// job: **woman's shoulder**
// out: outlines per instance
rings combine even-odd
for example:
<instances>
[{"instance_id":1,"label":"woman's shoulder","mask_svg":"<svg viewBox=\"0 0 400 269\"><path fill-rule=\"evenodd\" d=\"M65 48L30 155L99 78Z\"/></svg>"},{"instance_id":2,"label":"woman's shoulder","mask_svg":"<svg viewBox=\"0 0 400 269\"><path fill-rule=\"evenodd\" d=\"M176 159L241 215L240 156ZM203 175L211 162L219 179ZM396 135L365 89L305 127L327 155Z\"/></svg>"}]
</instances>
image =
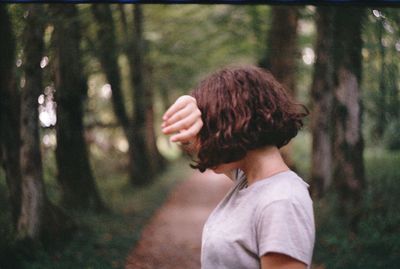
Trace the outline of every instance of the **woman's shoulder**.
<instances>
[{"instance_id":1,"label":"woman's shoulder","mask_svg":"<svg viewBox=\"0 0 400 269\"><path fill-rule=\"evenodd\" d=\"M302 178L292 171L286 171L255 183L255 192L257 193L258 203L260 205L268 206L269 204L280 201L284 201L293 203L298 204L307 204L312 203L308 188L309 186Z\"/></svg>"}]
</instances>

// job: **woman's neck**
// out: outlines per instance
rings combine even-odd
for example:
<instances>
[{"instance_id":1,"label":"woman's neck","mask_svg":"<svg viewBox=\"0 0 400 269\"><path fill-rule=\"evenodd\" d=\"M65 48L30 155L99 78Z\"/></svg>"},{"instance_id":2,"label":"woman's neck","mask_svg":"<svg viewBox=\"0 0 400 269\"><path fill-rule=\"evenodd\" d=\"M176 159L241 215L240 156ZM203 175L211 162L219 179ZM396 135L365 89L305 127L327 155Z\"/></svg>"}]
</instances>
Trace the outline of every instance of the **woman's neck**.
<instances>
[{"instance_id":1,"label":"woman's neck","mask_svg":"<svg viewBox=\"0 0 400 269\"><path fill-rule=\"evenodd\" d=\"M256 181L266 178L278 173L289 170L289 168L284 161L280 153L279 149L275 146L267 146L262 148L253 150L248 152L244 158L241 163L241 168L245 174L247 178L248 185L250 185Z\"/></svg>"}]
</instances>

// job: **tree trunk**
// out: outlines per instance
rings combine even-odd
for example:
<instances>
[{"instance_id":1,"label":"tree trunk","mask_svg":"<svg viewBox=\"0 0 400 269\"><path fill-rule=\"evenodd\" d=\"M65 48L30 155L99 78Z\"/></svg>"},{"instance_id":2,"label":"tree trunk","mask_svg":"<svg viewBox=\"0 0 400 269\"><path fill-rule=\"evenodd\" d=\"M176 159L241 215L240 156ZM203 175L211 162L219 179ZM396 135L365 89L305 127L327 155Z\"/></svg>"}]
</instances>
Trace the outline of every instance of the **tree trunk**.
<instances>
[{"instance_id":1,"label":"tree trunk","mask_svg":"<svg viewBox=\"0 0 400 269\"><path fill-rule=\"evenodd\" d=\"M164 157L160 153L157 147L156 138L156 133L154 127L154 108L153 104L154 100L153 87L151 84L152 79L151 78L151 68L148 63L146 70L147 83L145 83L145 93L146 91L145 97L147 101L146 114L146 135L147 147L150 158L151 163L151 169L156 173L163 170L166 165L166 161Z\"/></svg>"},{"instance_id":2,"label":"tree trunk","mask_svg":"<svg viewBox=\"0 0 400 269\"><path fill-rule=\"evenodd\" d=\"M57 111L57 123L56 127L57 137L56 159L58 170L58 179L62 189L62 200L65 207L75 209L88 209L103 210L104 206L97 189L92 173L89 161L87 148L84 137L83 114L83 103L87 94L87 88L85 79L82 74L83 70L81 62L80 43L80 24L77 10L75 5L71 4L57 4L50 7L53 13L54 27L55 67L55 80Z\"/></svg>"},{"instance_id":3,"label":"tree trunk","mask_svg":"<svg viewBox=\"0 0 400 269\"><path fill-rule=\"evenodd\" d=\"M124 102L123 94L121 88L121 76L118 64L118 51L115 32L115 27L111 11L109 4L92 4L91 7L97 26L97 54L108 81L110 83L112 90L112 100L114 112L123 129L127 138L129 135L129 121Z\"/></svg>"},{"instance_id":4,"label":"tree trunk","mask_svg":"<svg viewBox=\"0 0 400 269\"><path fill-rule=\"evenodd\" d=\"M334 116L335 120L334 135L334 172L333 176L336 189L339 195L339 209L348 218L351 228L355 229L360 215L362 195L366 185L364 175L363 148L363 139L361 129L361 102L360 98L361 62L361 50L362 46L361 31L362 24L365 14L365 10L361 8L354 8L347 7L343 8L337 8L335 13L334 24L335 37L334 42L334 77L335 89L334 93L335 101L335 106Z\"/></svg>"},{"instance_id":5,"label":"tree trunk","mask_svg":"<svg viewBox=\"0 0 400 269\"><path fill-rule=\"evenodd\" d=\"M134 110L133 121L131 125L132 141L133 148L129 149L131 155L134 163L130 168L130 175L132 184L137 185L142 185L148 183L154 175L153 171L151 170L150 157L148 153L146 138L146 108L151 100L146 99L146 89L144 83L144 71L145 73L143 57L145 51L143 35L143 20L142 7L137 4L134 7L134 18L133 41L129 59L131 74L133 89Z\"/></svg>"},{"instance_id":6,"label":"tree trunk","mask_svg":"<svg viewBox=\"0 0 400 269\"><path fill-rule=\"evenodd\" d=\"M299 10L297 7L275 6L271 8L272 19L271 17L271 27L268 36L268 47L265 67L267 67L279 82L282 83L292 96L296 96L296 60L298 57L297 34L297 29L299 14ZM291 145L289 144L281 149L282 154L287 164L293 169L295 168L291 155Z\"/></svg>"},{"instance_id":7,"label":"tree trunk","mask_svg":"<svg viewBox=\"0 0 400 269\"><path fill-rule=\"evenodd\" d=\"M3 39L0 43L0 145L1 153L0 160L5 172L6 180L9 191L9 199L10 201L13 225L16 229L21 206L21 178L19 154L20 144L20 135L19 118L20 112L19 93L15 84L15 79L14 75L15 71L15 40L13 34L9 15L5 5L0 5L0 35Z\"/></svg>"},{"instance_id":8,"label":"tree trunk","mask_svg":"<svg viewBox=\"0 0 400 269\"><path fill-rule=\"evenodd\" d=\"M134 123L128 116L125 109L123 96L120 85L121 77L117 61L118 57L114 23L109 5L103 5L97 4L92 6L92 11L99 27L98 28L97 37L98 41L98 54L102 67L106 74L108 80L112 86L113 95L112 96L114 111L118 119L122 126L129 145L129 149L131 149L129 156L129 167L133 167L137 165L134 161L134 158L139 158L134 154L135 146L132 132L136 130L136 128L130 128L130 125ZM155 145L154 127L152 122L153 118L152 99L152 95L148 96L148 92L149 92L145 86L146 92L144 97L147 102L148 106L146 109L146 121L151 121L151 125L145 123L146 129L146 134L145 138L148 138L146 150L150 150L150 153L155 152L150 159L151 171L155 171L159 170L160 159L162 160ZM123 32L127 31L126 26L125 18L123 9L120 10L123 20Z\"/></svg>"},{"instance_id":9,"label":"tree trunk","mask_svg":"<svg viewBox=\"0 0 400 269\"><path fill-rule=\"evenodd\" d=\"M379 104L377 113L378 117L376 128L376 133L378 138L382 138L387 124L387 117L386 117L388 105L386 101L387 95L387 89L385 73L386 68L385 53L385 48L382 43L383 33L385 30L383 24L382 18L376 23L377 31L378 46L379 50L380 66L379 71L380 69L379 80L379 87L378 104Z\"/></svg>"},{"instance_id":10,"label":"tree trunk","mask_svg":"<svg viewBox=\"0 0 400 269\"><path fill-rule=\"evenodd\" d=\"M313 105L312 116L312 164L311 168L312 192L315 197L321 198L330 186L332 182L332 152L333 132L332 128L333 124L332 112L334 85L333 74L334 76L332 48L333 50L333 16L334 8L330 7L318 7L316 14L317 35L316 48L316 61L314 67L313 82L311 92Z\"/></svg>"},{"instance_id":11,"label":"tree trunk","mask_svg":"<svg viewBox=\"0 0 400 269\"><path fill-rule=\"evenodd\" d=\"M43 40L44 26L42 19L44 14L42 5L31 5L27 6L28 15L26 19L26 24L24 32L24 60L25 86L22 90L21 109L21 151L20 155L22 179L22 197L21 214L18 221L18 238L23 241L28 240L36 241L43 240L47 240L67 236L63 233L71 227L71 222L66 215L52 205L47 197L43 180L42 162L40 146L38 115L38 98L42 91L42 70L40 67L44 44Z\"/></svg>"},{"instance_id":12,"label":"tree trunk","mask_svg":"<svg viewBox=\"0 0 400 269\"><path fill-rule=\"evenodd\" d=\"M165 160L159 152L156 145L156 139L154 129L153 93L149 83L146 84L144 77L149 74L149 66L145 64L146 46L145 41L143 38L143 17L142 10L140 5L135 5L134 9L133 38L128 33L128 25L124 8L121 4L119 8L122 26L122 29L127 45L124 50L128 57L133 89L133 116L130 126L129 149L129 153L131 161L130 170L130 175L131 183L135 185L141 185L149 183L156 173L164 168Z\"/></svg>"}]
</instances>

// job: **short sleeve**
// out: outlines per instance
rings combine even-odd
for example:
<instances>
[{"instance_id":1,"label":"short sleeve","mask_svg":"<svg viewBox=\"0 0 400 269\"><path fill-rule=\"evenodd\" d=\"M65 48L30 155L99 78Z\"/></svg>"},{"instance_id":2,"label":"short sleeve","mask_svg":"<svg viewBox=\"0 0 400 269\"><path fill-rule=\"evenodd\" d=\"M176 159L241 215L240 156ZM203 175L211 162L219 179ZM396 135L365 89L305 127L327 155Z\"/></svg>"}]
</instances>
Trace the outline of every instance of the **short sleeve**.
<instances>
[{"instance_id":1,"label":"short sleeve","mask_svg":"<svg viewBox=\"0 0 400 269\"><path fill-rule=\"evenodd\" d=\"M312 204L311 209L306 205L297 204L289 199L283 199L271 203L263 208L259 213L259 217L256 223L256 232L259 255L260 257L270 252L285 254L302 262L310 266L312 258L312 253L314 245L315 232L314 219L312 212Z\"/></svg>"}]
</instances>

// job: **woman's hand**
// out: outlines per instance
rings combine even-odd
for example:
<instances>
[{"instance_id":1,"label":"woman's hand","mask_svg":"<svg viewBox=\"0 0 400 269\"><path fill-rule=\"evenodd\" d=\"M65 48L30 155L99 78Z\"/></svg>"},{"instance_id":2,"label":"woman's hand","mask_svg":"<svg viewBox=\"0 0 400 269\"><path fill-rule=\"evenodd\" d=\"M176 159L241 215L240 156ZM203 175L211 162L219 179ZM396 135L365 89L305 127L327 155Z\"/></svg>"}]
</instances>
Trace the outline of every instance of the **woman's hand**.
<instances>
[{"instance_id":1,"label":"woman's hand","mask_svg":"<svg viewBox=\"0 0 400 269\"><path fill-rule=\"evenodd\" d=\"M188 95L183 95L177 99L173 105L163 114L162 133L167 134L177 133L170 137L170 142L178 142L185 143L190 142L195 140L197 136L203 125L203 122L201 118L201 113L197 106L196 99Z\"/></svg>"}]
</instances>

